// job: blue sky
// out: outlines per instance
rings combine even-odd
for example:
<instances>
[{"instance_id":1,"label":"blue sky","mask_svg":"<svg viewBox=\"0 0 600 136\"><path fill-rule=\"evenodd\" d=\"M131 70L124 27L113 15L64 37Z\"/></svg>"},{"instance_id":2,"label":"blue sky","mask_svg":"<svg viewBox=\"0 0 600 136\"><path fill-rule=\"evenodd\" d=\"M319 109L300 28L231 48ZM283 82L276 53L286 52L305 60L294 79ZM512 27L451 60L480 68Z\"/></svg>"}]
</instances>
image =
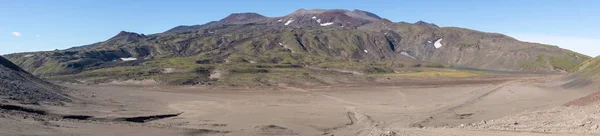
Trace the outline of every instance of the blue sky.
<instances>
[{"instance_id":1,"label":"blue sky","mask_svg":"<svg viewBox=\"0 0 600 136\"><path fill-rule=\"evenodd\" d=\"M19 52L61 49L103 41L123 30L147 34L162 32L178 25L187 25L202 24L209 21L218 20L232 13L239 12L254 12L268 16L283 16L301 8L310 9L316 8L325 9L359 9L372 12L395 22L403 21L408 22L414 22L422 20L444 26L452 26L468 28L482 31L503 33L521 40L556 45L592 56L600 55L600 26L600 8L596 8L600 1L595 0L503 0L499 1L485 0L456 0L452 1L440 0L419 1L391 0L379 0L375 1L367 0L305 0L297 1L275 0L223 0L215 1L181 0L176 1L128 0L0 0L0 54Z\"/></svg>"}]
</instances>

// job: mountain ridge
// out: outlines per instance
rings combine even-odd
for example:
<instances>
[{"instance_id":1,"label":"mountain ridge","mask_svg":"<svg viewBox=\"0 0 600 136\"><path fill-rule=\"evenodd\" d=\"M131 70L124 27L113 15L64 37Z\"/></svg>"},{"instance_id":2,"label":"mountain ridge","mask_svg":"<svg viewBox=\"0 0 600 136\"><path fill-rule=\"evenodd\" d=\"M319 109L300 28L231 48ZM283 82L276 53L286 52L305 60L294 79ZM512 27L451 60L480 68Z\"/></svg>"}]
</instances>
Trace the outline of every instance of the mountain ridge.
<instances>
[{"instance_id":1,"label":"mountain ridge","mask_svg":"<svg viewBox=\"0 0 600 136\"><path fill-rule=\"evenodd\" d=\"M483 69L511 71L546 72L567 72L590 57L554 46L523 42L502 34L482 32L458 27L440 27L434 24L421 21L414 23L393 22L369 12L358 10L323 10L319 9L307 10L301 9L281 17L266 17L256 13L234 13L220 20L200 25L176 27L163 33L144 35L124 31L105 41L81 48L59 51L9 54L7 57L34 74L49 76L78 74L105 69L126 67L137 67L141 68L164 61L179 58L191 59L184 65L188 68L212 65L204 75L216 72L223 67L250 64L282 64L298 66L329 66L336 62L335 67L373 72L389 72L416 66L435 64L464 66ZM147 69L149 75L158 74L155 70ZM166 68L177 66L159 65ZM32 57L22 57L29 54ZM347 64L357 64L352 66Z\"/></svg>"},{"instance_id":2,"label":"mountain ridge","mask_svg":"<svg viewBox=\"0 0 600 136\"><path fill-rule=\"evenodd\" d=\"M276 22L281 24L291 24L295 24L292 22L297 21L302 22L302 24L308 24L312 26L328 25L324 23L337 23L341 25L345 23L351 26L361 23L377 21L382 19L384 19L373 13L356 9L352 11L348 10L338 9L333 9L329 10L323 9L299 9L294 12L284 16L276 17L267 17L260 14L251 12L237 13L233 13L226 17L218 21L212 21L205 24L198 25L184 26L178 26L170 29L162 33L169 33L200 29L204 28L213 27L224 25L238 24L255 23L271 23ZM234 18L251 18L253 19L240 21ZM291 21L290 23L286 22ZM321 20L323 21L316 21Z\"/></svg>"}]
</instances>

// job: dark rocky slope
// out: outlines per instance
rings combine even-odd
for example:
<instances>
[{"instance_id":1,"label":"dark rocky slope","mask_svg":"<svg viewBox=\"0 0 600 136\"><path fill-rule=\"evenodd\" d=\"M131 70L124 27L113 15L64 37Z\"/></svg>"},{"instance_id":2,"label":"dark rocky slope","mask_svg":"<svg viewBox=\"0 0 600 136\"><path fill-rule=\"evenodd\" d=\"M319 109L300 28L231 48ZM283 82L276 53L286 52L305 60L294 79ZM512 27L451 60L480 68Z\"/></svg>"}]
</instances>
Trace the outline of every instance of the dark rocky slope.
<instances>
[{"instance_id":1,"label":"dark rocky slope","mask_svg":"<svg viewBox=\"0 0 600 136\"><path fill-rule=\"evenodd\" d=\"M18 102L30 104L48 103L57 104L63 102L70 102L71 100L61 92L66 88L58 86L52 84L37 78L6 59L0 56L0 98L18 101Z\"/></svg>"}]
</instances>

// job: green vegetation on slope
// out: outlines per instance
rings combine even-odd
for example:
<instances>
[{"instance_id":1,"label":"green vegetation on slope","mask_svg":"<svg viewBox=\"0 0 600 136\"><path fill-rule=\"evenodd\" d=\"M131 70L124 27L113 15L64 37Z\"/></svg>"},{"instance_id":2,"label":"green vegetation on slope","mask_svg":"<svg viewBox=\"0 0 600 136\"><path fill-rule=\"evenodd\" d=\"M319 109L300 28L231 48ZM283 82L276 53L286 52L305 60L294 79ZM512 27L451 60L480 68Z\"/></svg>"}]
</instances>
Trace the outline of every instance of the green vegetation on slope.
<instances>
[{"instance_id":1,"label":"green vegetation on slope","mask_svg":"<svg viewBox=\"0 0 600 136\"><path fill-rule=\"evenodd\" d=\"M542 71L544 67L538 67L547 65L551 68L556 71L569 72L575 70L578 65L578 63L573 62L573 60L572 56L568 56L552 54L538 54L535 60L521 60L518 64L524 68L524 69L534 71ZM581 56L574 54L572 55L576 55L576 57L580 57L584 59L588 59L589 57L583 55Z\"/></svg>"},{"instance_id":2,"label":"green vegetation on slope","mask_svg":"<svg viewBox=\"0 0 600 136\"><path fill-rule=\"evenodd\" d=\"M581 76L585 77L589 77L595 79L600 79L600 56L586 61L575 68L575 72L581 74Z\"/></svg>"},{"instance_id":3,"label":"green vegetation on slope","mask_svg":"<svg viewBox=\"0 0 600 136\"><path fill-rule=\"evenodd\" d=\"M239 24L222 25L179 32L144 35L127 32L122 32L106 41L75 49L45 52L11 54L7 57L32 73L46 78L66 80L71 79L82 79L93 82L105 82L113 80L151 79L170 84L208 84L249 83L274 84L278 82L296 82L291 79L313 83L322 83L329 80L322 71L361 75L391 74L408 69L433 68L447 68L454 65L485 69L546 72L559 72L570 71L588 56L579 54L551 46L521 42L501 34L487 33L461 28L446 27L442 28L405 23L390 23L371 23L364 26L352 27L295 27L265 23ZM396 76L433 76L468 77L478 74L461 71L424 71L419 73L400 74ZM218 78L211 78L215 71L225 72ZM440 39L443 47L435 48L433 43ZM137 58L133 61L121 61L121 58Z\"/></svg>"}]
</instances>

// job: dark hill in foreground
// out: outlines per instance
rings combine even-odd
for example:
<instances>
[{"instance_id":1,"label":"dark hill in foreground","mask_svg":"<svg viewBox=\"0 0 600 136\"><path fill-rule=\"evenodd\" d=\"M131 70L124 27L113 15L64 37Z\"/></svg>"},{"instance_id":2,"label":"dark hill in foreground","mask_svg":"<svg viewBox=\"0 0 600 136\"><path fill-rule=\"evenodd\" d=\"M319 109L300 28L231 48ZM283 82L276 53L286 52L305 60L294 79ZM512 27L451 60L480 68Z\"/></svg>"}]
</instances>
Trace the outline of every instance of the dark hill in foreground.
<instances>
[{"instance_id":1,"label":"dark hill in foreground","mask_svg":"<svg viewBox=\"0 0 600 136\"><path fill-rule=\"evenodd\" d=\"M2 57L0 57L0 98L18 101L22 103L34 104L43 103L51 103L70 102L71 100L66 96L61 93L65 88L58 86L52 84L44 81L26 72L16 65Z\"/></svg>"}]
</instances>

